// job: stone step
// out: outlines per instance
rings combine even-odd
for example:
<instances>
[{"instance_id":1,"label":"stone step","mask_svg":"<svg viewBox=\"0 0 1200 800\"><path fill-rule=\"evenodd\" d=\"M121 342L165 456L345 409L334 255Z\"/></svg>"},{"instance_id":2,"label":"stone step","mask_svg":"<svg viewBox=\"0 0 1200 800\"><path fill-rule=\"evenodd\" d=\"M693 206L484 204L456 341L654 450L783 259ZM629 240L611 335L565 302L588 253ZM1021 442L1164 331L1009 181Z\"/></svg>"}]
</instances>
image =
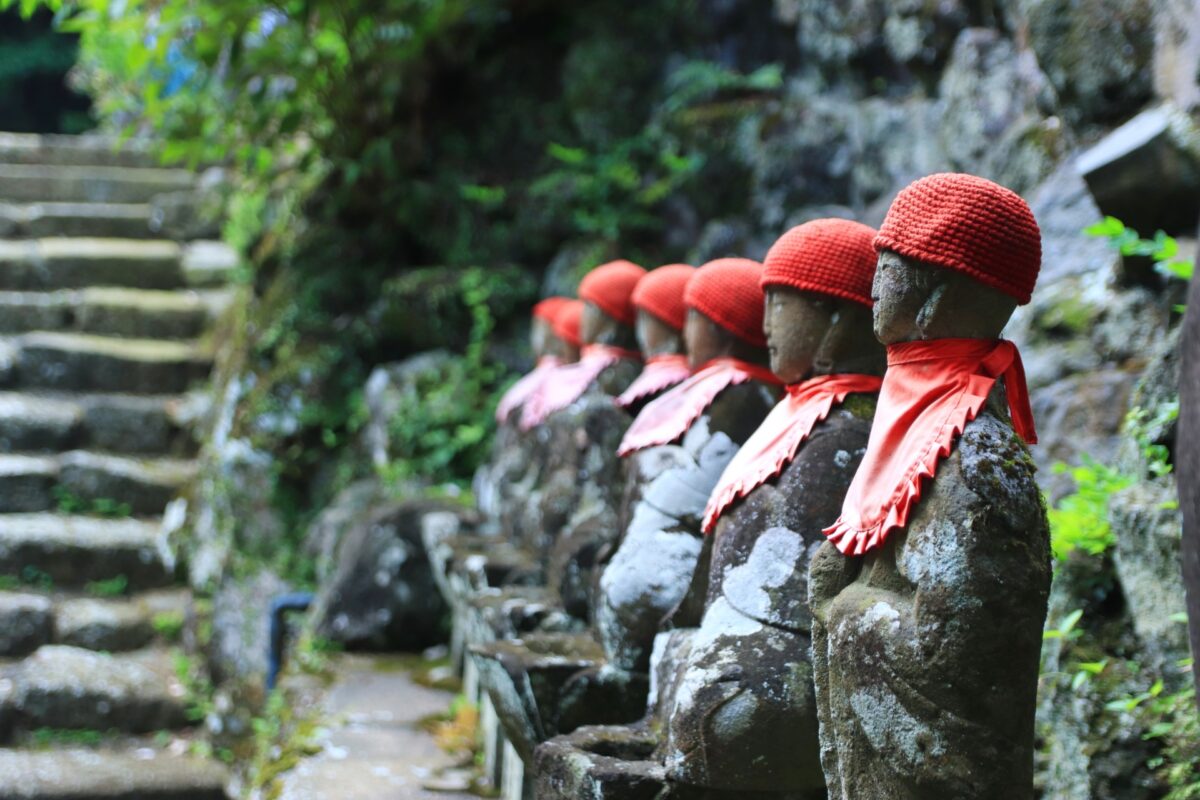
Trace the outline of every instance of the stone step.
<instances>
[{"instance_id":1,"label":"stone step","mask_svg":"<svg viewBox=\"0 0 1200 800\"><path fill-rule=\"evenodd\" d=\"M14 133L2 132L0 136L0 164L74 165L136 167L157 167L159 163L150 141L145 139L125 139L99 134L70 135Z\"/></svg>"},{"instance_id":2,"label":"stone step","mask_svg":"<svg viewBox=\"0 0 1200 800\"><path fill-rule=\"evenodd\" d=\"M124 454L188 456L195 452L198 446L189 429L189 422L198 412L196 396L147 396L120 394L0 393L0 452L56 453L80 448Z\"/></svg>"},{"instance_id":3,"label":"stone step","mask_svg":"<svg viewBox=\"0 0 1200 800\"><path fill-rule=\"evenodd\" d=\"M217 297L207 298L194 291L170 291L107 287L92 287L80 290L62 290L51 292L0 292L0 335L38 331L69 331L123 337L161 339L187 339L199 336L223 303Z\"/></svg>"},{"instance_id":4,"label":"stone step","mask_svg":"<svg viewBox=\"0 0 1200 800\"><path fill-rule=\"evenodd\" d=\"M170 652L163 650L145 650L116 655L63 645L45 645L28 657L0 670L0 680L6 681L7 695L2 702L12 732L43 728L112 731L140 733L179 728L188 724L186 690L175 675L174 663Z\"/></svg>"},{"instance_id":5,"label":"stone step","mask_svg":"<svg viewBox=\"0 0 1200 800\"><path fill-rule=\"evenodd\" d=\"M225 243L209 241L197 241L182 245L173 241L154 239L145 240L121 238L48 237L37 239L0 239L0 290L31 291L101 286L167 290L196 286L216 286L226 282L237 263L236 255Z\"/></svg>"},{"instance_id":6,"label":"stone step","mask_svg":"<svg viewBox=\"0 0 1200 800\"><path fill-rule=\"evenodd\" d=\"M77 333L35 332L14 338L15 364L8 378L9 385L22 389L49 389L63 391L161 394L185 392L192 384L207 377L212 360L188 343L150 339L125 339Z\"/></svg>"},{"instance_id":7,"label":"stone step","mask_svg":"<svg viewBox=\"0 0 1200 800\"><path fill-rule=\"evenodd\" d=\"M78 450L55 455L0 454L0 514L50 511L61 507L68 512L77 511L71 504L109 502L127 505L131 513L138 516L158 515L195 473L195 464L191 460L163 458L135 458Z\"/></svg>"},{"instance_id":8,"label":"stone step","mask_svg":"<svg viewBox=\"0 0 1200 800\"><path fill-rule=\"evenodd\" d=\"M148 750L125 752L77 749L44 751L0 750L0 800L227 800L226 785L229 777L225 769L216 763L195 758L169 755Z\"/></svg>"},{"instance_id":9,"label":"stone step","mask_svg":"<svg viewBox=\"0 0 1200 800\"><path fill-rule=\"evenodd\" d=\"M60 588L53 595L31 589L22 591L0 591L0 658L17 658L30 654L45 644L59 644L105 652L127 652L147 647L157 639L169 644L179 632L171 626L184 621L189 605L187 590L163 590L146 592L129 597L65 596Z\"/></svg>"},{"instance_id":10,"label":"stone step","mask_svg":"<svg viewBox=\"0 0 1200 800\"><path fill-rule=\"evenodd\" d=\"M141 239L164 238L157 230L156 217L153 205L142 203L0 203L0 237L10 239L33 239L47 237L86 237Z\"/></svg>"},{"instance_id":11,"label":"stone step","mask_svg":"<svg viewBox=\"0 0 1200 800\"><path fill-rule=\"evenodd\" d=\"M30 573L47 576L55 587L81 587L90 582L110 580L123 575L131 592L167 586L173 578L168 556L160 540L161 527L157 520L113 519L45 513L28 514L0 514L0 575L27 578Z\"/></svg>"},{"instance_id":12,"label":"stone step","mask_svg":"<svg viewBox=\"0 0 1200 800\"><path fill-rule=\"evenodd\" d=\"M194 174L185 169L80 165L10 164L0 163L0 199L15 202L78 202L147 203L157 195L194 189L196 180Z\"/></svg>"}]
</instances>

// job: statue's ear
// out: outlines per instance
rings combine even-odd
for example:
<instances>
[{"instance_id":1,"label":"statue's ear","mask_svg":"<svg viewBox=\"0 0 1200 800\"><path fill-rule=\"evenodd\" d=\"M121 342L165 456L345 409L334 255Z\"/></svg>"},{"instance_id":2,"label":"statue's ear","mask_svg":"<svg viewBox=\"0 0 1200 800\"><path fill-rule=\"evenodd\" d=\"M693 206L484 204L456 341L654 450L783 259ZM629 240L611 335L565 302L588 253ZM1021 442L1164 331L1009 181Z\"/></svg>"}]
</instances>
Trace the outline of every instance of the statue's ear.
<instances>
[{"instance_id":1,"label":"statue's ear","mask_svg":"<svg viewBox=\"0 0 1200 800\"><path fill-rule=\"evenodd\" d=\"M927 339L926 333L934 324L943 310L942 306L948 294L949 283L941 280L930 293L926 301L918 313L916 319L916 326L922 335L922 339Z\"/></svg>"}]
</instances>

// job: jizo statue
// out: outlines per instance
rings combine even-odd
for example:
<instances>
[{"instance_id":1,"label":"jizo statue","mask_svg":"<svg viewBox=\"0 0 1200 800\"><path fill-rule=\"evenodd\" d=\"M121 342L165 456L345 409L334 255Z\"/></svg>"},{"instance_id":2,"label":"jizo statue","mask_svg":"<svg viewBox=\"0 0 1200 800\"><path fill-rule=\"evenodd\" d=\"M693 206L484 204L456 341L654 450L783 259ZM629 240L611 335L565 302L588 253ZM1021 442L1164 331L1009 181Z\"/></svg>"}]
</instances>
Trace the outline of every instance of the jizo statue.
<instances>
[{"instance_id":1,"label":"jizo statue","mask_svg":"<svg viewBox=\"0 0 1200 800\"><path fill-rule=\"evenodd\" d=\"M1027 800L1032 797L1034 714L1041 639L1051 575L1048 525L1025 442L1035 441L1020 358L1012 344L998 338L1015 305L1029 301L1040 266L1040 231L1027 205L1013 192L973 175L938 174L917 181L898 194L874 243L879 255L873 290L875 335L887 347L888 363L868 446L825 544L813 559L809 579L822 760L830 797L839 800Z\"/></svg>"},{"instance_id":2,"label":"jizo statue","mask_svg":"<svg viewBox=\"0 0 1200 800\"><path fill-rule=\"evenodd\" d=\"M708 500L703 526L713 539L704 617L684 648L665 727L668 734L663 751L666 777L683 796L823 799L825 791L819 756L816 703L809 652L811 621L806 602L809 560L824 540L822 529L835 516L866 445L885 356L871 329L870 288L874 270L873 229L849 220L827 219L806 223L786 233L768 252L762 281L766 295L765 327L772 371L788 385L786 395L728 465Z\"/></svg>"}]
</instances>

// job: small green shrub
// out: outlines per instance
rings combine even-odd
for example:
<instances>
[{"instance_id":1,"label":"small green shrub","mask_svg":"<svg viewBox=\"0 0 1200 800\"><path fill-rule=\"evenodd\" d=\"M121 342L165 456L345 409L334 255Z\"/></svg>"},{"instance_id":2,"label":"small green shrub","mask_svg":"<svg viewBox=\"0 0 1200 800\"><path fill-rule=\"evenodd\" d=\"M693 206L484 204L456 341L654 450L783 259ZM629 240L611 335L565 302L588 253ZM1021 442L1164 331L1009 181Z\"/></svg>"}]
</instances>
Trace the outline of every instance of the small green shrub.
<instances>
[{"instance_id":1,"label":"small green shrub","mask_svg":"<svg viewBox=\"0 0 1200 800\"><path fill-rule=\"evenodd\" d=\"M174 642L180 640L185 623L185 614L180 611L163 611L153 615L151 622L153 628L158 635L167 641Z\"/></svg>"},{"instance_id":2,"label":"small green shrub","mask_svg":"<svg viewBox=\"0 0 1200 800\"><path fill-rule=\"evenodd\" d=\"M1079 466L1070 467L1060 462L1054 465L1053 470L1056 474L1069 473L1076 483L1076 491L1062 498L1048 512L1051 531L1051 547L1055 558L1061 562L1077 549L1091 555L1103 555L1115 542L1108 520L1108 505L1111 495L1133 484L1135 480L1111 467L1101 464L1085 454Z\"/></svg>"},{"instance_id":3,"label":"small green shrub","mask_svg":"<svg viewBox=\"0 0 1200 800\"><path fill-rule=\"evenodd\" d=\"M125 595L129 587L128 579L125 575L121 574L108 579L93 581L86 584L85 589L88 593L100 597L119 597Z\"/></svg>"},{"instance_id":4,"label":"small green shrub","mask_svg":"<svg viewBox=\"0 0 1200 800\"><path fill-rule=\"evenodd\" d=\"M1086 235L1107 239L1123 256L1141 256L1151 258L1155 263L1156 270L1165 277L1190 280L1194 271L1194 262L1177 258L1179 248L1176 240L1161 230L1157 231L1152 239L1142 239L1136 230L1126 227L1120 220L1107 215L1103 220L1084 229Z\"/></svg>"}]
</instances>

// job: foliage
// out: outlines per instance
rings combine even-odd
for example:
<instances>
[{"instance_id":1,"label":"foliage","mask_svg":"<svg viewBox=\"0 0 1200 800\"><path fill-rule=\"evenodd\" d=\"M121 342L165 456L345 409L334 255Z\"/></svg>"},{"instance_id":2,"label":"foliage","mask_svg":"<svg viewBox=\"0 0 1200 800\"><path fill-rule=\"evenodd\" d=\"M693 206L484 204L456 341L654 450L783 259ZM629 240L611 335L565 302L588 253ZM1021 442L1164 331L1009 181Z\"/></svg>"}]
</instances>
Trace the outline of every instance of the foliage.
<instances>
[{"instance_id":1,"label":"foliage","mask_svg":"<svg viewBox=\"0 0 1200 800\"><path fill-rule=\"evenodd\" d=\"M1108 239L1111 245L1120 252L1122 256L1140 256L1152 258L1156 269L1162 276L1190 280L1194 271L1194 262L1177 258L1179 248L1176 240L1161 230L1157 231L1152 239L1142 239L1136 230L1126 227L1120 220L1108 215L1103 220L1084 229L1086 235Z\"/></svg>"},{"instance_id":2,"label":"foliage","mask_svg":"<svg viewBox=\"0 0 1200 800\"><path fill-rule=\"evenodd\" d=\"M58 510L63 514L86 515L114 518L129 517L132 513L132 507L127 503L104 497L90 498L80 497L64 486L56 485L52 490Z\"/></svg>"},{"instance_id":3,"label":"foliage","mask_svg":"<svg viewBox=\"0 0 1200 800\"><path fill-rule=\"evenodd\" d=\"M1055 558L1060 561L1065 560L1075 549L1091 555L1101 555L1115 543L1108 519L1108 501L1112 494L1131 485L1134 480L1115 469L1100 463L1085 454L1080 466L1070 467L1060 462L1053 466L1055 473L1069 473L1076 483L1076 491L1062 498L1048 512L1051 531L1051 547Z\"/></svg>"},{"instance_id":4,"label":"foliage","mask_svg":"<svg viewBox=\"0 0 1200 800\"><path fill-rule=\"evenodd\" d=\"M65 729L45 727L40 727L31 731L29 737L31 746L38 749L46 749L65 746L74 747L94 747L101 744L109 734L103 731L91 729Z\"/></svg>"},{"instance_id":5,"label":"foliage","mask_svg":"<svg viewBox=\"0 0 1200 800\"><path fill-rule=\"evenodd\" d=\"M182 611L162 611L154 614L151 620L151 624L156 633L165 640L172 642L178 641L182 634L185 623L185 617Z\"/></svg>"},{"instance_id":6,"label":"foliage","mask_svg":"<svg viewBox=\"0 0 1200 800\"><path fill-rule=\"evenodd\" d=\"M1150 476L1157 478L1170 474L1173 469L1169 447L1157 441L1157 436L1177 420L1179 413L1179 399L1177 397L1170 401L1159 404L1152 413L1141 407L1131 408L1123 422L1124 431L1134 439Z\"/></svg>"},{"instance_id":7,"label":"foliage","mask_svg":"<svg viewBox=\"0 0 1200 800\"><path fill-rule=\"evenodd\" d=\"M89 594L101 597L116 597L123 596L127 592L129 584L127 577L121 574L108 579L93 581L87 583L85 589Z\"/></svg>"},{"instance_id":8,"label":"foliage","mask_svg":"<svg viewBox=\"0 0 1200 800\"><path fill-rule=\"evenodd\" d=\"M24 565L18 574L0 576L0 591L10 591L25 587L48 591L53 588L53 579L49 574L32 565Z\"/></svg>"}]
</instances>

